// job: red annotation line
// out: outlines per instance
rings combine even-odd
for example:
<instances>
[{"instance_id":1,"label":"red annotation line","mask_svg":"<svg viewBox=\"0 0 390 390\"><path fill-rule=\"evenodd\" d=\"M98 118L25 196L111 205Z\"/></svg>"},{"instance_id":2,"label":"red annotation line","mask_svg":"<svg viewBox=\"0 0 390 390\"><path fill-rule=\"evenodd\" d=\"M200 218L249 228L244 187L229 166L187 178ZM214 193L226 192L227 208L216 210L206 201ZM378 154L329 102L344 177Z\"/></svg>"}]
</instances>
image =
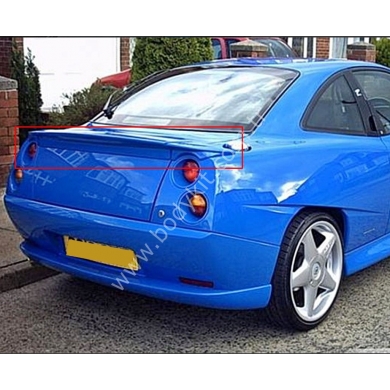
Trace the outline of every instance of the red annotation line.
<instances>
[{"instance_id":1,"label":"red annotation line","mask_svg":"<svg viewBox=\"0 0 390 390\"><path fill-rule=\"evenodd\" d=\"M202 167L202 170L242 170L244 167L244 126L157 126L153 125L153 127L147 126L137 126L117 125L113 126L105 125L97 126L76 126L72 127L66 126L14 126L14 168L22 170L103 170L184 170L184 167L106 167L37 167L27 166L21 167L17 166L17 129L33 129L37 131L53 130L58 129L89 129L87 130L96 129L144 129L179 129L231 129L229 130L235 129L239 130L241 137L241 166L237 167L232 166L218 168L216 167Z\"/></svg>"}]
</instances>

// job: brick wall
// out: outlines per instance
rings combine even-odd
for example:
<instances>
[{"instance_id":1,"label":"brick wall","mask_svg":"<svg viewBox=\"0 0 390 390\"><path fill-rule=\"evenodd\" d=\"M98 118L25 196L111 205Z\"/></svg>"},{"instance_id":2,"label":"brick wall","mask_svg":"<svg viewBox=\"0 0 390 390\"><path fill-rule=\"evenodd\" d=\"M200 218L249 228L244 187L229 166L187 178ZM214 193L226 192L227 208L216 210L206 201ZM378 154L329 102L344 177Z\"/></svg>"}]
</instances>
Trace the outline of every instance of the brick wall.
<instances>
[{"instance_id":1,"label":"brick wall","mask_svg":"<svg viewBox=\"0 0 390 390\"><path fill-rule=\"evenodd\" d=\"M14 126L19 125L18 112L18 99L17 82L0 76L0 187L5 185L14 156ZM19 148L17 144L17 152Z\"/></svg>"},{"instance_id":2,"label":"brick wall","mask_svg":"<svg viewBox=\"0 0 390 390\"><path fill-rule=\"evenodd\" d=\"M330 38L328 37L317 37L316 44L316 58L329 58L330 42Z\"/></svg>"},{"instance_id":3,"label":"brick wall","mask_svg":"<svg viewBox=\"0 0 390 390\"><path fill-rule=\"evenodd\" d=\"M376 50L375 45L369 43L361 42L357 42L347 46L347 58L350 60L366 61L371 62L375 62L376 60Z\"/></svg>"},{"instance_id":4,"label":"brick wall","mask_svg":"<svg viewBox=\"0 0 390 390\"><path fill-rule=\"evenodd\" d=\"M16 45L17 48L22 52L24 52L24 42L23 37L13 37L13 40Z\"/></svg>"},{"instance_id":5,"label":"brick wall","mask_svg":"<svg viewBox=\"0 0 390 390\"><path fill-rule=\"evenodd\" d=\"M232 55L233 58L248 57L252 57L263 58L268 56L268 47L265 45L255 41L251 40L246 40L248 41L243 41L235 43L230 46Z\"/></svg>"},{"instance_id":6,"label":"brick wall","mask_svg":"<svg viewBox=\"0 0 390 390\"><path fill-rule=\"evenodd\" d=\"M11 70L10 66L12 47L12 37L0 37L0 75L6 77L10 77L11 75Z\"/></svg>"},{"instance_id":7,"label":"brick wall","mask_svg":"<svg viewBox=\"0 0 390 390\"><path fill-rule=\"evenodd\" d=\"M24 48L23 37L0 37L0 76L7 77L11 77L11 67L10 69L11 61L12 47L14 42L16 44L17 48L23 52Z\"/></svg>"},{"instance_id":8,"label":"brick wall","mask_svg":"<svg viewBox=\"0 0 390 390\"><path fill-rule=\"evenodd\" d=\"M120 37L120 69L121 71L126 70L130 68L130 44L129 37Z\"/></svg>"}]
</instances>

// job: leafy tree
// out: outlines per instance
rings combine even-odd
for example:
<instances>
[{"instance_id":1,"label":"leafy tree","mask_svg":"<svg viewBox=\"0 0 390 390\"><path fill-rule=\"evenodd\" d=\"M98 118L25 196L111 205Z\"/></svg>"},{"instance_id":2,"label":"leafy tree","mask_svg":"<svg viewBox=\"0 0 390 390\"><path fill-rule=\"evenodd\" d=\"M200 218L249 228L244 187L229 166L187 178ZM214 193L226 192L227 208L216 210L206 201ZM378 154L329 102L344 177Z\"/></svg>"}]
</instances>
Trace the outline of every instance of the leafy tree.
<instances>
[{"instance_id":1,"label":"leafy tree","mask_svg":"<svg viewBox=\"0 0 390 390\"><path fill-rule=\"evenodd\" d=\"M198 38L186 37L182 38L160 37L145 37L141 38L137 38L135 47L132 71L132 81L136 81L145 77L157 71L169 69L176 67L209 60L213 60L213 53L210 38Z\"/></svg>"},{"instance_id":2,"label":"leafy tree","mask_svg":"<svg viewBox=\"0 0 390 390\"><path fill-rule=\"evenodd\" d=\"M11 78L17 80L18 84L19 108L19 119L20 125L38 125L42 124L41 108L43 103L41 95L41 91L39 79L39 71L34 62L34 58L29 48L27 56L24 56L22 52L15 46L13 48L11 60Z\"/></svg>"},{"instance_id":3,"label":"leafy tree","mask_svg":"<svg viewBox=\"0 0 390 390\"><path fill-rule=\"evenodd\" d=\"M390 67L390 39L386 38L380 38L382 39L372 41L376 48L376 62L383 65Z\"/></svg>"},{"instance_id":4,"label":"leafy tree","mask_svg":"<svg viewBox=\"0 0 390 390\"><path fill-rule=\"evenodd\" d=\"M73 93L63 95L64 98L68 100L68 103L58 112L50 112L48 124L52 125L67 126L71 126L82 125L95 116L101 111L108 98L116 88L103 86L98 83L94 83L92 86Z\"/></svg>"},{"instance_id":5,"label":"leafy tree","mask_svg":"<svg viewBox=\"0 0 390 390\"><path fill-rule=\"evenodd\" d=\"M14 45L11 58L11 78L17 80L18 84L19 114L19 123L23 126L38 126L43 124L41 109L43 103L41 95L41 90L39 78L39 71L34 62L34 58L29 48L26 56ZM27 136L27 131L20 131L20 143L22 143Z\"/></svg>"}]
</instances>

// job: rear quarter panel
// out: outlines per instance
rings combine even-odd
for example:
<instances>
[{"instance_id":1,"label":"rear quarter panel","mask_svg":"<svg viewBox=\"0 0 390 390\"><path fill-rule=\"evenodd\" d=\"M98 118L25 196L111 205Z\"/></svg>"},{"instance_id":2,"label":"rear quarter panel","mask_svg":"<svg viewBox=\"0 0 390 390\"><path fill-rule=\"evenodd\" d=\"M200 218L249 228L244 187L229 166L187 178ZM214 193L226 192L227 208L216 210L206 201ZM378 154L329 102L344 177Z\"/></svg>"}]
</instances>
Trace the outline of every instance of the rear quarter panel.
<instances>
[{"instance_id":1,"label":"rear quarter panel","mask_svg":"<svg viewBox=\"0 0 390 390\"><path fill-rule=\"evenodd\" d=\"M304 131L300 124L306 108L315 93L326 80L333 75L334 71L326 70L320 74L312 74L308 72L300 77L271 110L256 131L244 140L253 148L244 154L244 169L235 171L219 171L218 179L214 225L216 230L230 234L239 234L248 238L274 244L280 244L288 225L296 214L305 207L336 209L343 215L344 227L345 251L349 252L386 234L389 214L390 202L388 194L390 172L388 151L380 138Z\"/></svg>"},{"instance_id":2,"label":"rear quarter panel","mask_svg":"<svg viewBox=\"0 0 390 390\"><path fill-rule=\"evenodd\" d=\"M297 212L306 207L321 208L331 208L340 210L344 218L346 253L386 234L389 207L388 186L390 177L388 155L380 139L375 138L355 137L314 134L305 139L294 141L272 139L254 142L252 151L246 154L244 170L237 171L224 171L219 174L219 190L216 199L215 230L230 234L239 234L249 238L280 245L287 226Z\"/></svg>"}]
</instances>

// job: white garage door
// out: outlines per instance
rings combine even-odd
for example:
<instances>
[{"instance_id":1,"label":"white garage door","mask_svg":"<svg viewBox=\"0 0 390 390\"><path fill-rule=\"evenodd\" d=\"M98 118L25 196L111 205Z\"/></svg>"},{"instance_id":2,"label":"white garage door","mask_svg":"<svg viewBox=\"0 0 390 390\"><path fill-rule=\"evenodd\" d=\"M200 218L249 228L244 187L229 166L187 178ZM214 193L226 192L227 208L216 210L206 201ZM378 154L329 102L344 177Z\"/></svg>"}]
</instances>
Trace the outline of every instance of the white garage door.
<instances>
[{"instance_id":1,"label":"white garage door","mask_svg":"<svg viewBox=\"0 0 390 390\"><path fill-rule=\"evenodd\" d=\"M24 47L26 55L29 47L35 59L34 62L41 74L40 78L43 102L43 111L52 110L53 106L60 106L64 100L62 94L73 92L89 86L98 78L119 72L119 60L120 56L119 49L119 38L24 38Z\"/></svg>"}]
</instances>

